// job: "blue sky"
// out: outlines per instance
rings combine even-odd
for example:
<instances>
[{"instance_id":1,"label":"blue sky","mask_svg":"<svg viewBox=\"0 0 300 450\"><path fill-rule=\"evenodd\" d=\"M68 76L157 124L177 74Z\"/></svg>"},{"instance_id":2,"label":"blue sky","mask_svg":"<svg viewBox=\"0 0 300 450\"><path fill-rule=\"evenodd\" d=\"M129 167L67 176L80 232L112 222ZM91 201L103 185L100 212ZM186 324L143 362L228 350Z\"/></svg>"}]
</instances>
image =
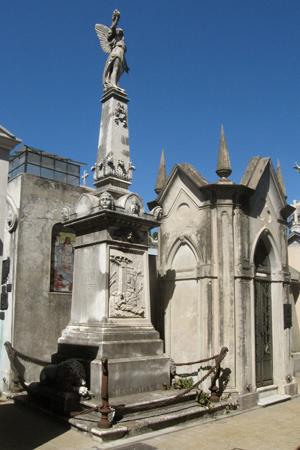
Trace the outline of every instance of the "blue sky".
<instances>
[{"instance_id":1,"label":"blue sky","mask_svg":"<svg viewBox=\"0 0 300 450\"><path fill-rule=\"evenodd\" d=\"M294 0L84 0L3 0L1 7L1 61L0 82L1 92L0 123L28 145L86 163L88 172L96 160L101 110L102 74L107 55L101 49L94 25L100 23L110 26L112 13L116 7L121 13L119 27L123 28L127 47L127 62L131 70L121 78L120 87L125 88L129 98L129 127L131 160L137 168L133 176L131 190L141 195L146 203L155 198L154 188L162 149L164 148L168 175L175 163L189 162L210 182L218 181L216 171L221 125L223 124L233 172L230 179L238 184L252 156L271 156L274 166L280 158L289 203L300 198L300 175L293 167L296 160L300 164L300 128L299 124L300 98L299 79L300 69L299 46L300 0ZM92 185L93 181L91 172L87 184Z\"/></svg>"}]
</instances>

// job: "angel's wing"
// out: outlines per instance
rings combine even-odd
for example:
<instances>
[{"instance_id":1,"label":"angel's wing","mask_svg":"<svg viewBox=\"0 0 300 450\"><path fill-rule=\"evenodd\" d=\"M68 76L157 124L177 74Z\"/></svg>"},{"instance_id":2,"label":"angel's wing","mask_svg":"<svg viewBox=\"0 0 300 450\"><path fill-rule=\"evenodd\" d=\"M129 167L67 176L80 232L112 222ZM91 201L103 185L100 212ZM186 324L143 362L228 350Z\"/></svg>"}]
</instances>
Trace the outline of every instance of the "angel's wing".
<instances>
[{"instance_id":1,"label":"angel's wing","mask_svg":"<svg viewBox=\"0 0 300 450\"><path fill-rule=\"evenodd\" d=\"M111 52L111 48L109 45L107 38L110 30L107 26L100 24L96 24L95 27L96 32L100 40L100 43L102 48L105 53L109 53Z\"/></svg>"}]
</instances>

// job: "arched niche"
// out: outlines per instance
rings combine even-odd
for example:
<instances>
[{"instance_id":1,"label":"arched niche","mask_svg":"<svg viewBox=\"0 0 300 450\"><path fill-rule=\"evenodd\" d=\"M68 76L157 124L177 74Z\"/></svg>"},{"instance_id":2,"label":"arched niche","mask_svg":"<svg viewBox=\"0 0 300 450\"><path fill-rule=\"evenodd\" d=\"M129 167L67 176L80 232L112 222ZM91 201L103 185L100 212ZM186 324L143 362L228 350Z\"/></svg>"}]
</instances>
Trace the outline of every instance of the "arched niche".
<instances>
[{"instance_id":1,"label":"arched niche","mask_svg":"<svg viewBox=\"0 0 300 450\"><path fill-rule=\"evenodd\" d=\"M200 353L200 334L199 311L199 284L196 275L196 270L198 258L195 249L187 238L181 238L176 241L169 255L169 264L170 270L174 272L174 279L169 281L168 291L172 293L166 305L165 326L166 349L172 358L177 362L193 361L199 359ZM196 342L196 345L188 345L192 342Z\"/></svg>"},{"instance_id":2,"label":"arched niche","mask_svg":"<svg viewBox=\"0 0 300 450\"><path fill-rule=\"evenodd\" d=\"M173 259L171 263L172 268L176 270L183 270L190 269L194 268L197 261L196 258L195 253L190 246L185 240L182 244L177 247L175 253L174 251Z\"/></svg>"},{"instance_id":3,"label":"arched niche","mask_svg":"<svg viewBox=\"0 0 300 450\"><path fill-rule=\"evenodd\" d=\"M265 232L257 242L254 255L255 273L254 288L255 286L255 295L254 299L255 303L254 309L255 313L255 356L256 378L256 387L263 387L273 384L273 342L272 319L272 300L271 277L271 255L273 251L271 243Z\"/></svg>"}]
</instances>

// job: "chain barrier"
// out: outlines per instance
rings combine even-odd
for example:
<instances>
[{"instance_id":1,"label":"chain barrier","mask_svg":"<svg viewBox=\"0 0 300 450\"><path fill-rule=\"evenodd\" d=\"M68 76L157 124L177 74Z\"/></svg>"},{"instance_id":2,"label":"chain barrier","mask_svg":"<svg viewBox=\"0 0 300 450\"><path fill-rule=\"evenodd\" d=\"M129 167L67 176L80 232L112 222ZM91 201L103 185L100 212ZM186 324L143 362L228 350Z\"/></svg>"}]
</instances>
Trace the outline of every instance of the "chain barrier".
<instances>
[{"instance_id":1,"label":"chain barrier","mask_svg":"<svg viewBox=\"0 0 300 450\"><path fill-rule=\"evenodd\" d=\"M197 376L201 370L209 370L213 367L210 365L206 366L200 366L196 371L188 373L177 373L176 371L172 374L175 376L182 377L180 378L192 377Z\"/></svg>"},{"instance_id":2,"label":"chain barrier","mask_svg":"<svg viewBox=\"0 0 300 450\"><path fill-rule=\"evenodd\" d=\"M115 405L110 405L110 408L122 414L139 411L139 412L161 407L167 406L171 404L175 403L181 398L190 392L198 387L204 380L217 371L221 363L225 357L228 351L228 348L219 354L205 360L203 362L215 358L216 363L213 367L209 366L210 368L208 372L199 380L190 387L174 397L164 400L160 401L152 402L142 405L131 406ZM97 406L83 410L84 411L74 412L70 414L73 417L90 413L96 411L100 410L101 404L97 405ZM190 363L185 365L191 365ZM179 365L184 365L183 363Z\"/></svg>"},{"instance_id":3,"label":"chain barrier","mask_svg":"<svg viewBox=\"0 0 300 450\"><path fill-rule=\"evenodd\" d=\"M187 366L191 365L198 364L210 361L211 360L215 359L220 355L218 354L216 355L215 355L211 357L197 361L185 363L174 363L175 366L180 367L178 366L183 366L187 365Z\"/></svg>"},{"instance_id":4,"label":"chain barrier","mask_svg":"<svg viewBox=\"0 0 300 450\"><path fill-rule=\"evenodd\" d=\"M186 365L188 366L210 361L215 359L215 366L201 366L196 371L189 374L185 373L181 374L177 374L176 371L172 374L182 377L197 376L201 370L208 370L208 372L199 380L190 387L174 397L164 400L156 402L150 402L146 404L133 406L114 405L110 405L110 408L124 414L126 413L138 411L144 411L156 408L167 406L173 403L175 403L184 396L196 388L213 373L216 375L218 370L220 370L220 365L228 352L228 348L223 348L220 353L211 357L197 361L185 363L173 363L174 366L178 367ZM15 355L24 360L41 366L45 366L51 364L50 362L31 357L20 352L14 349L9 342L5 342L5 347L12 365L15 370L19 372L15 366ZM87 414L95 411L99 411L101 407L100 403L99 405L81 411L69 413L71 417Z\"/></svg>"},{"instance_id":5,"label":"chain barrier","mask_svg":"<svg viewBox=\"0 0 300 450\"><path fill-rule=\"evenodd\" d=\"M25 361L30 362L37 365L44 366L51 364L51 362L38 359L24 354L14 349L10 343L10 342L6 341L4 345L9 356L9 352L14 352L14 355Z\"/></svg>"},{"instance_id":6,"label":"chain barrier","mask_svg":"<svg viewBox=\"0 0 300 450\"><path fill-rule=\"evenodd\" d=\"M15 350L15 352L16 356L20 357L22 360L33 363L34 364L42 366L46 366L51 364L51 362L42 360L22 354L22 353Z\"/></svg>"},{"instance_id":7,"label":"chain barrier","mask_svg":"<svg viewBox=\"0 0 300 450\"><path fill-rule=\"evenodd\" d=\"M197 388L197 386L205 380L208 376L214 372L217 366L214 367L198 381L193 385L174 397L164 400L156 402L150 402L146 404L142 405L131 406L115 405L110 405L111 409L115 410L122 413L126 413L138 411L144 411L165 406L174 403L185 395L192 391L192 390ZM94 411L98 411L101 406L100 404L96 406L79 412L75 412L69 413L73 417L90 413Z\"/></svg>"}]
</instances>

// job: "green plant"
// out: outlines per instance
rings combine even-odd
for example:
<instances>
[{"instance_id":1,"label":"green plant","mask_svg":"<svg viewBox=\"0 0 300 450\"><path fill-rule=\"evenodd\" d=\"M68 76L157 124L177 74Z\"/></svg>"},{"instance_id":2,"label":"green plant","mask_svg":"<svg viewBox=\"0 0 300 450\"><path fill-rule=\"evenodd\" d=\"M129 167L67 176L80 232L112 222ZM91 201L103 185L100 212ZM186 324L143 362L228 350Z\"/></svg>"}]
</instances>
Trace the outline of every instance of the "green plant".
<instances>
[{"instance_id":1,"label":"green plant","mask_svg":"<svg viewBox=\"0 0 300 450\"><path fill-rule=\"evenodd\" d=\"M194 383L193 378L191 377L187 378L180 378L174 381L172 387L175 389L179 389L179 390L183 389L187 389L192 387Z\"/></svg>"},{"instance_id":2,"label":"green plant","mask_svg":"<svg viewBox=\"0 0 300 450\"><path fill-rule=\"evenodd\" d=\"M229 400L230 396L231 398L231 393L228 393L228 395L225 395L220 398L221 401L225 401Z\"/></svg>"},{"instance_id":3,"label":"green plant","mask_svg":"<svg viewBox=\"0 0 300 450\"><path fill-rule=\"evenodd\" d=\"M199 391L198 390L195 398L196 403L200 406L203 407L211 407L210 396L210 394L206 393L202 390Z\"/></svg>"}]
</instances>

